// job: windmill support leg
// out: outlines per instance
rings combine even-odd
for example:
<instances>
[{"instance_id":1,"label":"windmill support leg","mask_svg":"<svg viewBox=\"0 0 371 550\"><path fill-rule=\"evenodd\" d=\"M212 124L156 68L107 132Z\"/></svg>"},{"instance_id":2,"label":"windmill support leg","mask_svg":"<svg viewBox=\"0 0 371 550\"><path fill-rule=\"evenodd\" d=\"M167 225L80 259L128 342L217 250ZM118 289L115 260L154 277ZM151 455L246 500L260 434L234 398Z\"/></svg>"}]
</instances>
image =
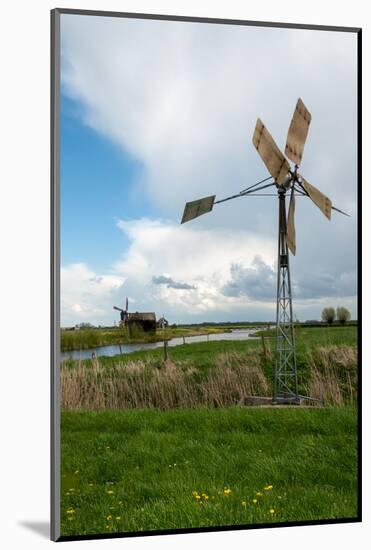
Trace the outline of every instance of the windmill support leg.
<instances>
[{"instance_id":1,"label":"windmill support leg","mask_svg":"<svg viewBox=\"0 0 371 550\"><path fill-rule=\"evenodd\" d=\"M286 213L285 196L286 190L283 188L279 190L279 227L278 250L277 287L276 326L276 355L274 389L274 395L273 402L277 404L300 404L300 399L298 395L295 340L293 321L291 281L290 276L289 255L286 237Z\"/></svg>"}]
</instances>

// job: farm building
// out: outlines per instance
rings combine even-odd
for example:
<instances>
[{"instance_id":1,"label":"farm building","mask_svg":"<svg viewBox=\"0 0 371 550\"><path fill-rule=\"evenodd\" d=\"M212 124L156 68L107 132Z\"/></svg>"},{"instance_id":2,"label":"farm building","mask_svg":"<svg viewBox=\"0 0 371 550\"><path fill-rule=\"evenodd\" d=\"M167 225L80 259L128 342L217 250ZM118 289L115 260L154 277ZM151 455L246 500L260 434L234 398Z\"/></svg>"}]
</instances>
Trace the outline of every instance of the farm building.
<instances>
[{"instance_id":1,"label":"farm building","mask_svg":"<svg viewBox=\"0 0 371 550\"><path fill-rule=\"evenodd\" d=\"M167 320L163 317L161 317L157 322L157 328L166 328L168 325L169 324Z\"/></svg>"},{"instance_id":2,"label":"farm building","mask_svg":"<svg viewBox=\"0 0 371 550\"><path fill-rule=\"evenodd\" d=\"M154 312L137 312L133 313L127 313L127 323L130 328L135 326L142 329L143 331L147 332L156 330L156 316Z\"/></svg>"}]
</instances>

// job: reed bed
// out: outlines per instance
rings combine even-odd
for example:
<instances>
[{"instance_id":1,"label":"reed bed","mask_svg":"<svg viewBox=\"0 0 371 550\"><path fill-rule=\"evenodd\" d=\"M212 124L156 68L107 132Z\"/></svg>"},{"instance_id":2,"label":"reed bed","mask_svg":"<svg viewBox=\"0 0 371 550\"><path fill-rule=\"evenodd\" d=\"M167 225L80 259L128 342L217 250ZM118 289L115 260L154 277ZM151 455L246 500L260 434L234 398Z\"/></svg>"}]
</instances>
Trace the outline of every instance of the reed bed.
<instances>
[{"instance_id":1,"label":"reed bed","mask_svg":"<svg viewBox=\"0 0 371 550\"><path fill-rule=\"evenodd\" d=\"M216 356L214 367L207 369L196 368L190 361L172 361L160 362L154 358L132 361L123 361L119 359L108 367L95 358L90 362L61 363L61 394L62 408L68 410L86 410L152 408L165 410L174 408L221 407L235 405L243 401L245 397L253 395L266 396L272 395L272 357L254 350L244 353L221 353ZM302 391L331 405L341 405L354 403L357 398L357 350L350 346L331 346L308 351L301 360L306 366L303 374L304 380L299 380Z\"/></svg>"},{"instance_id":2,"label":"reed bed","mask_svg":"<svg viewBox=\"0 0 371 550\"><path fill-rule=\"evenodd\" d=\"M328 347L321 347L309 353L308 354L308 362L311 375L309 380L308 389L309 395L322 400L326 403L337 406L351 404L357 401L357 348L349 346L330 346Z\"/></svg>"}]
</instances>

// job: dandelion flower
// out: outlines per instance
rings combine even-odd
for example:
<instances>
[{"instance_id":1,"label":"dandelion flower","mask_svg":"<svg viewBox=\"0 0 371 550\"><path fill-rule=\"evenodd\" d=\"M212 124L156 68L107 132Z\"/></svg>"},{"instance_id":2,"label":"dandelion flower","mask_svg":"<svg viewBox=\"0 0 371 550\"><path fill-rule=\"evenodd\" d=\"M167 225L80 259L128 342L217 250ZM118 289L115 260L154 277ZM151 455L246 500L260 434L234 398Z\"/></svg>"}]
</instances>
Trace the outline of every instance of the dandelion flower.
<instances>
[{"instance_id":1,"label":"dandelion flower","mask_svg":"<svg viewBox=\"0 0 371 550\"><path fill-rule=\"evenodd\" d=\"M270 514L274 514L275 512L274 508L270 508L269 510Z\"/></svg>"},{"instance_id":2,"label":"dandelion flower","mask_svg":"<svg viewBox=\"0 0 371 550\"><path fill-rule=\"evenodd\" d=\"M243 506L247 506L245 505L247 504L245 500L244 500L241 502Z\"/></svg>"},{"instance_id":3,"label":"dandelion flower","mask_svg":"<svg viewBox=\"0 0 371 550\"><path fill-rule=\"evenodd\" d=\"M197 494L196 496L195 494L195 498L198 500L202 499L201 498L201 496Z\"/></svg>"},{"instance_id":4,"label":"dandelion flower","mask_svg":"<svg viewBox=\"0 0 371 550\"><path fill-rule=\"evenodd\" d=\"M269 486L264 487L264 490L269 491L273 489L273 486L271 485L267 485Z\"/></svg>"},{"instance_id":5,"label":"dandelion flower","mask_svg":"<svg viewBox=\"0 0 371 550\"><path fill-rule=\"evenodd\" d=\"M256 492L256 496L262 496L262 493L260 492Z\"/></svg>"},{"instance_id":6,"label":"dandelion flower","mask_svg":"<svg viewBox=\"0 0 371 550\"><path fill-rule=\"evenodd\" d=\"M224 491L223 492L225 496L227 496L231 493L231 489L224 488Z\"/></svg>"},{"instance_id":7,"label":"dandelion flower","mask_svg":"<svg viewBox=\"0 0 371 550\"><path fill-rule=\"evenodd\" d=\"M107 494L111 494L109 495L114 494L114 491L113 490L109 490L108 489Z\"/></svg>"},{"instance_id":8,"label":"dandelion flower","mask_svg":"<svg viewBox=\"0 0 371 550\"><path fill-rule=\"evenodd\" d=\"M72 509L68 509L67 512L67 514L74 514L75 512L75 510L71 508Z\"/></svg>"},{"instance_id":9,"label":"dandelion flower","mask_svg":"<svg viewBox=\"0 0 371 550\"><path fill-rule=\"evenodd\" d=\"M121 516L116 516L116 518L114 518L118 521L121 520Z\"/></svg>"},{"instance_id":10,"label":"dandelion flower","mask_svg":"<svg viewBox=\"0 0 371 550\"><path fill-rule=\"evenodd\" d=\"M111 520L112 519L112 515L108 515L106 518L107 520Z\"/></svg>"},{"instance_id":11,"label":"dandelion flower","mask_svg":"<svg viewBox=\"0 0 371 550\"><path fill-rule=\"evenodd\" d=\"M253 499L252 502L255 504L258 502L257 499Z\"/></svg>"}]
</instances>

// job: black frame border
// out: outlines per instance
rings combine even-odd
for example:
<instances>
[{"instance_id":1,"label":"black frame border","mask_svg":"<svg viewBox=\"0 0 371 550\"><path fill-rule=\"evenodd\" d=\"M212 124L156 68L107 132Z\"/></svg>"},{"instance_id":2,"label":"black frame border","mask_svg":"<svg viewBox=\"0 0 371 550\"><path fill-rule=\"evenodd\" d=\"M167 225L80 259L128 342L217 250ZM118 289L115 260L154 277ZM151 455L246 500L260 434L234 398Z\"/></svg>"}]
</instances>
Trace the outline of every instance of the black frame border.
<instances>
[{"instance_id":1,"label":"black frame border","mask_svg":"<svg viewBox=\"0 0 371 550\"><path fill-rule=\"evenodd\" d=\"M50 141L51 161L51 225L50 244L51 270L50 274L51 290L51 419L50 427L51 449L50 459L51 485L50 513L51 523L50 530L51 540L58 542L81 540L92 540L209 532L232 531L284 527L353 523L362 522L362 28L310 24L280 23L231 19L139 13L60 8L51 9L51 41L50 45L51 75ZM353 518L255 524L147 531L68 536L61 536L60 531L60 394L59 373L60 353L59 349L60 337L60 150L60 18L61 14L189 22L261 27L357 33L357 284L358 342L358 378L359 382L358 405L358 495L358 503L357 516Z\"/></svg>"}]
</instances>

